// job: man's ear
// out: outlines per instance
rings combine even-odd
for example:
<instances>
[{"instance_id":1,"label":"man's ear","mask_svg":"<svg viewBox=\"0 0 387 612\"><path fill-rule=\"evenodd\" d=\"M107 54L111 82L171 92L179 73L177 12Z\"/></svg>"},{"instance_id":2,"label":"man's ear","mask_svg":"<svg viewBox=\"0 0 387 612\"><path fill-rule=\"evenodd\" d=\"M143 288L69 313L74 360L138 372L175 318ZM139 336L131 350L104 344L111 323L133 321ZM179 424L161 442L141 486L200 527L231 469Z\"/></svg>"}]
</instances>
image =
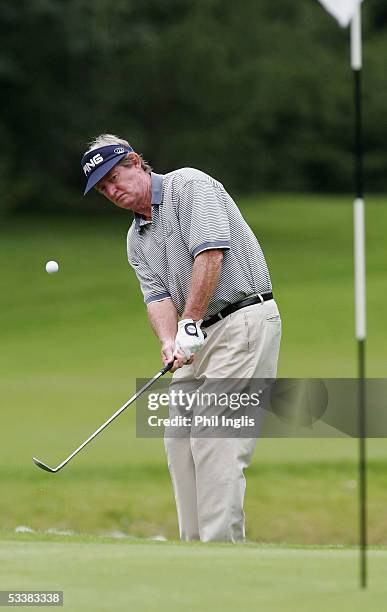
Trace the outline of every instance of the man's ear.
<instances>
[{"instance_id":1,"label":"man's ear","mask_svg":"<svg viewBox=\"0 0 387 612\"><path fill-rule=\"evenodd\" d=\"M131 153L128 153L128 157L129 157L131 161L133 166L137 167L141 167L141 161L140 157L137 153L133 152L129 152Z\"/></svg>"}]
</instances>

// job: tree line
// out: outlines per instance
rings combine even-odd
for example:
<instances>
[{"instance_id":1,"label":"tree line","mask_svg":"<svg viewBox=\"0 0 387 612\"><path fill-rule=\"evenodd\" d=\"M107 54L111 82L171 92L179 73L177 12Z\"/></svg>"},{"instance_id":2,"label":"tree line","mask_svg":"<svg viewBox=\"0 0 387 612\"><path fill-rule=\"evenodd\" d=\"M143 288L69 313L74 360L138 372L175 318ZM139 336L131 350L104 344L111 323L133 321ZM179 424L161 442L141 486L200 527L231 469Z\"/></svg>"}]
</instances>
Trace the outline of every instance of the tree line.
<instances>
[{"instance_id":1,"label":"tree line","mask_svg":"<svg viewBox=\"0 0 387 612\"><path fill-rule=\"evenodd\" d=\"M35 211L87 211L92 203L82 198L83 180L79 162L89 140L101 132L111 132L125 137L159 173L185 166L199 167L238 192L275 191L353 191L353 87L349 59L349 32L341 29L315 0L191 0L22 0L3 0L0 6L1 55L0 60L1 122L0 176L3 188L0 209L4 212ZM364 61L363 93L366 185L367 191L386 191L387 143L387 70L387 7L384 0L366 0L363 5ZM103 207L97 198L92 206Z\"/></svg>"}]
</instances>

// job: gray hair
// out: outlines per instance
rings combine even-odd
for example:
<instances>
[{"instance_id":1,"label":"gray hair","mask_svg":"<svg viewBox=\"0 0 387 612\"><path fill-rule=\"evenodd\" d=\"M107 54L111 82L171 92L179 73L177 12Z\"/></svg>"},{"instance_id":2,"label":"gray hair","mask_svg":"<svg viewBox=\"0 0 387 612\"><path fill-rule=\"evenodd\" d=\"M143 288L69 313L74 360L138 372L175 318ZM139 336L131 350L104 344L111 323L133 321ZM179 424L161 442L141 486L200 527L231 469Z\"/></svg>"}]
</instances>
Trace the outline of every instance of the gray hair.
<instances>
[{"instance_id":1,"label":"gray hair","mask_svg":"<svg viewBox=\"0 0 387 612\"><path fill-rule=\"evenodd\" d=\"M95 149L105 146L117 144L127 147L131 146L128 141L117 136L112 134L101 134L88 143L89 146L86 152L87 153ZM133 163L129 152L129 154L117 163L117 166L120 165L131 167ZM143 156L139 154L142 169L150 175L152 168L142 157Z\"/></svg>"}]
</instances>

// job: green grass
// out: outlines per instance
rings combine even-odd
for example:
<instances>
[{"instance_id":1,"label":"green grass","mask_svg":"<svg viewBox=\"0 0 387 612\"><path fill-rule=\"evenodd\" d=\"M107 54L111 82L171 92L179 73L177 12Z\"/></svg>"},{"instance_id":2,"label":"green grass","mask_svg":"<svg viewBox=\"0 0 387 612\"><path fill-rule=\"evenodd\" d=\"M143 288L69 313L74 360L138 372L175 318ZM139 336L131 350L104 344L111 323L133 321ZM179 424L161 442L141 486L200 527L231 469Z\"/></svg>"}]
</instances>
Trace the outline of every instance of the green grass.
<instances>
[{"instance_id":1,"label":"green grass","mask_svg":"<svg viewBox=\"0 0 387 612\"><path fill-rule=\"evenodd\" d=\"M102 534L116 531L141 537L161 535L169 539L177 539L177 524L172 492L168 473L160 457L160 463L99 465L85 464L81 460L54 477L28 466L17 469L2 469L0 473L2 488L6 493L0 500L0 513L3 527L10 532L20 525L43 531L50 529L70 530L76 533L93 533ZM354 544L358 541L357 520L356 462L347 460L338 461L326 460L303 462L258 464L257 459L247 473L248 485L246 500L248 539L262 542L322 544ZM371 461L369 469L369 541L373 544L387 544L387 536L382 518L387 502L386 461Z\"/></svg>"},{"instance_id":2,"label":"green grass","mask_svg":"<svg viewBox=\"0 0 387 612\"><path fill-rule=\"evenodd\" d=\"M97 612L131 610L146 612L153 610L171 612L185 610L196 612L222 610L226 611L263 609L272 612L286 612L338 610L383 610L387 593L385 574L387 549L369 551L371 577L369 590L361 592L358 587L358 553L355 549L283 547L252 545L237 546L214 544L209 545L116 541L86 537L61 538L50 536L22 536L17 539L4 538L0 543L0 582L3 590L64 590L64 607L72 612L90 610Z\"/></svg>"},{"instance_id":3,"label":"green grass","mask_svg":"<svg viewBox=\"0 0 387 612\"><path fill-rule=\"evenodd\" d=\"M0 231L0 255L3 262L0 307L1 350L0 359L0 387L2 414L0 437L0 526L12 532L21 523L40 530L55 528L98 534L117 529L135 536L163 535L177 539L176 515L161 440L136 439L134 411L124 415L57 477L38 471L30 461L33 454L53 465L63 459L134 392L136 377L149 377L161 367L158 344L149 328L137 282L126 261L125 244L128 214L116 210L112 217L68 218L22 218L3 220ZM265 196L241 202L243 213L260 239L270 267L275 293L285 323L278 375L286 377L340 377L356 375L356 346L354 338L351 198L296 196ZM248 535L251 540L269 542L354 544L357 538L356 441L343 439L299 440L260 440L249 472L246 504ZM384 230L387 219L383 198L371 198L367 204L367 299L368 313L367 374L374 377L386 375L384 319L386 321L387 265ZM371 440L368 446L370 462L370 537L373 544L387 543L382 519L386 502L387 449L385 440ZM49 277L43 267L49 258L60 261L60 273Z\"/></svg>"}]
</instances>

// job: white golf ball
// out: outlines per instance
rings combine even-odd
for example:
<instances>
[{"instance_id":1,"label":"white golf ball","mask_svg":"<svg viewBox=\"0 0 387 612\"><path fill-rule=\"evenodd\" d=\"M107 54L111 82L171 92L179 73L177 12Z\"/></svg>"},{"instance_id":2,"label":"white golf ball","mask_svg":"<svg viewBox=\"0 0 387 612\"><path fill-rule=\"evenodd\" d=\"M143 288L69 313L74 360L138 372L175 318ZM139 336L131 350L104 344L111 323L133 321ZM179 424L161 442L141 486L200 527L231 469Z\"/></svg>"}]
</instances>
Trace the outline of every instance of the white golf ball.
<instances>
[{"instance_id":1,"label":"white golf ball","mask_svg":"<svg viewBox=\"0 0 387 612\"><path fill-rule=\"evenodd\" d=\"M48 261L46 264L45 268L47 272L47 273L52 274L57 272L59 268L59 266L57 262L55 261Z\"/></svg>"}]
</instances>

